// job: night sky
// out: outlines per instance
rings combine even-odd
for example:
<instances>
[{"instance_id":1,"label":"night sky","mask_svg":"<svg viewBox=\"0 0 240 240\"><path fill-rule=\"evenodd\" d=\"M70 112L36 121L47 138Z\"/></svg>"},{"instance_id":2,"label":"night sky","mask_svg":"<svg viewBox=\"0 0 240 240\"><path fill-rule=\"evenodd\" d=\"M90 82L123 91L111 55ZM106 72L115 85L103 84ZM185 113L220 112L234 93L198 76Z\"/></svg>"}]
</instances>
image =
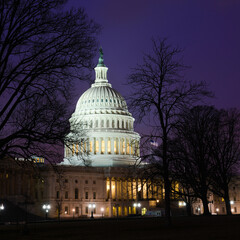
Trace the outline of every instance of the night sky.
<instances>
[{"instance_id":1,"label":"night sky","mask_svg":"<svg viewBox=\"0 0 240 240\"><path fill-rule=\"evenodd\" d=\"M105 63L109 69L108 74L108 79L115 89L118 90L125 98L129 93L129 89L126 85L127 81L127 77L132 67L141 62L143 52L148 52L151 48L151 36L155 37L168 38L168 42L179 47L184 48L184 63L192 67L186 73L186 79L194 81L206 80L210 90L214 92L215 96L209 103L214 105L219 108L228 108L235 107L240 108L240 68L239 64L240 50L240 1L228 0L210 0L206 1L180 0L123 0L119 1L107 0L71 0L67 6L84 7L88 15L103 27L102 31L99 37L100 44L103 48ZM88 88L86 87L79 87L79 96Z\"/></svg>"}]
</instances>

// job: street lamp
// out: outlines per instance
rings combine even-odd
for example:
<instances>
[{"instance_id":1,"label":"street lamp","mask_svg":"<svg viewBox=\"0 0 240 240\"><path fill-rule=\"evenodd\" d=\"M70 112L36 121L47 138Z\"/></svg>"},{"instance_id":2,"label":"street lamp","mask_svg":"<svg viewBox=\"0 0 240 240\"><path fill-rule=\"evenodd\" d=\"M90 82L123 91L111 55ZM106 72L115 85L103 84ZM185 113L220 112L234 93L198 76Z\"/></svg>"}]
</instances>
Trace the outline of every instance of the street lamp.
<instances>
[{"instance_id":1,"label":"street lamp","mask_svg":"<svg viewBox=\"0 0 240 240\"><path fill-rule=\"evenodd\" d=\"M0 223L1 221L1 211L5 210L4 209L4 207L3 202L0 206Z\"/></svg>"},{"instance_id":2,"label":"street lamp","mask_svg":"<svg viewBox=\"0 0 240 240\"><path fill-rule=\"evenodd\" d=\"M138 208L142 207L141 206L141 204L139 203L134 203L133 205L136 209L136 213L138 216Z\"/></svg>"},{"instance_id":3,"label":"street lamp","mask_svg":"<svg viewBox=\"0 0 240 240\"><path fill-rule=\"evenodd\" d=\"M95 207L96 209L96 204L89 204L88 207L91 211L91 218L94 218L93 214L94 212Z\"/></svg>"},{"instance_id":4,"label":"street lamp","mask_svg":"<svg viewBox=\"0 0 240 240\"><path fill-rule=\"evenodd\" d=\"M103 217L104 210L103 206L101 209L102 217Z\"/></svg>"},{"instance_id":5,"label":"street lamp","mask_svg":"<svg viewBox=\"0 0 240 240\"><path fill-rule=\"evenodd\" d=\"M73 214L73 218L74 218L75 208L72 209Z\"/></svg>"},{"instance_id":6,"label":"street lamp","mask_svg":"<svg viewBox=\"0 0 240 240\"><path fill-rule=\"evenodd\" d=\"M46 217L46 221L47 219L48 213L51 208L50 204L44 204L42 208L43 208L44 211L45 209Z\"/></svg>"}]
</instances>

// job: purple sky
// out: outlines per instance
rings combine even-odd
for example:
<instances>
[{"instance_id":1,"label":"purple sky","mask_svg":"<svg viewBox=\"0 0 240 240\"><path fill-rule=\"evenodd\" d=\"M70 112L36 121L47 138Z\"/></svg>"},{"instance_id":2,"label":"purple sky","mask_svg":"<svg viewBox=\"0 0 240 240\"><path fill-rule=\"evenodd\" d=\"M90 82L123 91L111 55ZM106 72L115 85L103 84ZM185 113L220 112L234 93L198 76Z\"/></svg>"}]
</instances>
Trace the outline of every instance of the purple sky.
<instances>
[{"instance_id":1,"label":"purple sky","mask_svg":"<svg viewBox=\"0 0 240 240\"><path fill-rule=\"evenodd\" d=\"M83 6L90 17L92 18L103 27L99 40L104 52L105 63L109 69L108 74L108 78L113 87L120 92L123 96L127 96L129 92L126 86L127 78L131 67L134 67L142 58L142 52L148 52L151 47L151 36L155 37L168 38L169 43L177 45L185 49L184 54L184 64L192 66L186 73L186 78L195 81L205 80L215 95L215 99L211 100L211 104L213 104L220 108L240 107L240 63L239 59L240 55L240 1L235 0L203 0L199 1L187 0L122 0L118 1L112 0L71 0L68 5L78 7ZM81 89L79 95L87 89L85 87Z\"/></svg>"}]
</instances>

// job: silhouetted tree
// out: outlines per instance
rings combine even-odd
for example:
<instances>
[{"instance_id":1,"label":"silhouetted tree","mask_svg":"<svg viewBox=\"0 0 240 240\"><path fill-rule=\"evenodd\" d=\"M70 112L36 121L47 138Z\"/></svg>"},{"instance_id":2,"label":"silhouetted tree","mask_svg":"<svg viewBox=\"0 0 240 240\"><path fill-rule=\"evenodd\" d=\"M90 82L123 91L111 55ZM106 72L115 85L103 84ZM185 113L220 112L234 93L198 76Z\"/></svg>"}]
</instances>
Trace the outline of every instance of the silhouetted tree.
<instances>
[{"instance_id":1,"label":"silhouetted tree","mask_svg":"<svg viewBox=\"0 0 240 240\"><path fill-rule=\"evenodd\" d=\"M91 64L97 46L96 37L99 27L86 14L83 9L72 10L67 11L63 8L66 1L58 0L10 0L8 1L0 1L0 159L5 155L17 155L28 156L34 153L38 154L44 150L44 155L47 156L47 151L51 152L53 145L61 143L68 129L68 121L69 115L67 102L72 97L73 83L74 80L81 80L87 77L88 71L92 66Z\"/></svg>"},{"instance_id":2,"label":"silhouetted tree","mask_svg":"<svg viewBox=\"0 0 240 240\"><path fill-rule=\"evenodd\" d=\"M218 119L216 131L214 135L214 147L212 153L212 159L214 167L214 171L212 175L212 183L211 190L220 197L224 198L226 209L227 215L232 215L231 210L229 194L229 183L233 180L233 176L237 174L237 167L239 166L240 156L240 116L239 112L235 108L230 110L219 110L220 118Z\"/></svg>"},{"instance_id":3,"label":"silhouetted tree","mask_svg":"<svg viewBox=\"0 0 240 240\"><path fill-rule=\"evenodd\" d=\"M212 153L214 149L214 140L219 118L219 113L215 108L208 106L198 106L186 111L185 110L175 126L177 136L171 149L173 162L172 168L173 174L183 187L187 186L191 188L197 198L202 199L204 210L204 215L209 215L208 202L208 194L212 181L213 172L216 170L213 161Z\"/></svg>"},{"instance_id":4,"label":"silhouetted tree","mask_svg":"<svg viewBox=\"0 0 240 240\"><path fill-rule=\"evenodd\" d=\"M171 224L170 210L170 192L171 190L168 151L168 142L171 135L172 126L175 123L176 117L182 109L195 103L203 96L208 95L204 83L193 83L184 80L182 74L186 67L186 66L182 64L181 57L182 50L168 45L166 39L152 39L152 53L144 55L142 64L137 65L137 67L133 69L131 74L129 77L129 83L133 91L130 98L130 105L137 117L139 121L146 120L148 116L150 121L146 123L153 131L145 137L161 142L161 148L158 152L159 154L158 169L162 172L164 181L165 193L165 211L168 222L168 224Z\"/></svg>"}]
</instances>

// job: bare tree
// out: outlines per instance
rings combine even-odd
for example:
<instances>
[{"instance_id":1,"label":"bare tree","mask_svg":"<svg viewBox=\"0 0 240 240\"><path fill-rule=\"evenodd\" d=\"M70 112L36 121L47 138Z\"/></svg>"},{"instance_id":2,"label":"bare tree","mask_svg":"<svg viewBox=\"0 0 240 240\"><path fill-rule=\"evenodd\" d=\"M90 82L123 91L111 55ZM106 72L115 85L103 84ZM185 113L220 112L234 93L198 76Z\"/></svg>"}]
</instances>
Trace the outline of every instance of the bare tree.
<instances>
[{"instance_id":1,"label":"bare tree","mask_svg":"<svg viewBox=\"0 0 240 240\"><path fill-rule=\"evenodd\" d=\"M176 134L175 143L171 149L174 149L173 158L173 165L172 170L175 177L184 187L187 186L191 188L194 193L195 197L199 198L202 200L204 211L204 215L210 215L208 204L208 195L212 181L213 172L216 171L213 161L212 153L214 148L214 140L219 118L219 113L215 108L208 106L198 106L184 112L178 122L175 126L176 130Z\"/></svg>"},{"instance_id":2,"label":"bare tree","mask_svg":"<svg viewBox=\"0 0 240 240\"><path fill-rule=\"evenodd\" d=\"M88 69L92 68L92 59L95 54L96 48L96 35L99 30L99 26L94 23L86 14L83 9L67 11L63 9L65 1L61 0L12 0L6 1L0 1L0 159L5 155L19 155L28 156L34 153L38 154L41 149L50 151L53 144L61 144L68 129L68 124L69 112L67 106L67 101L69 101L72 95L73 85L73 80L81 80L88 76Z\"/></svg>"},{"instance_id":3,"label":"bare tree","mask_svg":"<svg viewBox=\"0 0 240 240\"><path fill-rule=\"evenodd\" d=\"M235 109L227 110L220 110L219 112L220 116L218 120L217 125L216 131L214 135L214 147L212 152L213 156L212 159L214 167L214 171L212 175L212 181L211 190L220 197L224 198L226 209L227 215L232 215L231 210L229 192L229 185L232 181L233 177L237 172L237 167L239 166L240 156L240 116L239 112Z\"/></svg>"},{"instance_id":4,"label":"bare tree","mask_svg":"<svg viewBox=\"0 0 240 240\"><path fill-rule=\"evenodd\" d=\"M203 96L210 95L205 89L205 83L192 83L183 79L183 71L186 70L186 66L182 64L181 56L182 50L178 48L168 45L166 39L152 39L152 53L148 54L144 54L143 63L134 68L129 78L129 83L133 89L132 96L130 99L130 105L140 122L148 118L149 122L146 124L153 130L146 137L161 142L161 151L157 151L160 153L159 169L162 169L165 189L165 210L168 224L171 224L170 209L170 189L171 189L169 168L168 147L168 142L171 135L172 126L175 123L176 117L181 109L193 104Z\"/></svg>"}]
</instances>

